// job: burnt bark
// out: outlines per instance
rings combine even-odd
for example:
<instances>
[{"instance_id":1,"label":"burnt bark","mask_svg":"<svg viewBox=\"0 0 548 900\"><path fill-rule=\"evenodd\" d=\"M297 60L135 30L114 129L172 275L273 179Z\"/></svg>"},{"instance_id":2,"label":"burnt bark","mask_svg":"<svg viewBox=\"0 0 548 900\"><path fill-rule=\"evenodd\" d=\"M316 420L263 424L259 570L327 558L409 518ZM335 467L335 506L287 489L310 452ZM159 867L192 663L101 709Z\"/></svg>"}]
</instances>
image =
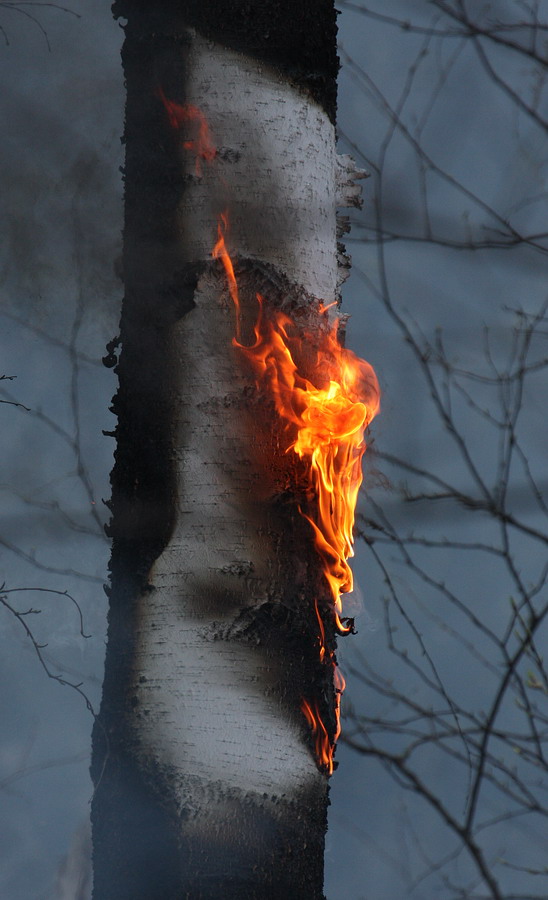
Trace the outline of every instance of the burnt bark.
<instances>
[{"instance_id":1,"label":"burnt bark","mask_svg":"<svg viewBox=\"0 0 548 900\"><path fill-rule=\"evenodd\" d=\"M93 807L94 900L177 900L183 898L323 898L323 853L328 795L325 775L316 769L313 741L300 711L301 697L315 697L330 731L335 729L331 670L319 664L314 598L325 604L328 646L334 639L325 586L321 578L308 524L299 515L299 468L284 453L271 409L258 397L248 373L240 371L228 338L220 367L230 380L198 407L204 430L214 429L218 408L229 409L242 425L219 454L233 454L240 449L241 460L219 464L233 496L242 491L240 525L244 544L248 530L260 542L262 559L240 557L217 569L211 578L206 567L178 579L181 620L188 614L198 623L196 629L205 648L234 648L261 661L263 692L304 746L310 770L288 790L245 791L221 779L202 783L196 774L181 778L181 762L169 763L149 745L147 718L154 716L156 695L148 692L156 678L150 676L143 655L144 632L158 627L158 643L165 642L166 625L147 619L147 598L162 596L166 577L165 559L173 559L175 534L191 547L197 530L191 515L185 536L184 495L190 488L184 455L187 455L188 401L181 394L193 394L193 322L200 316L200 333L209 349L209 335L228 334L230 311L214 310L217 297L224 293L223 277L216 264L188 250L182 231L193 231L193 222L184 222L186 197L197 181L182 170L179 136L171 128L158 91L184 104L195 35L261 61L275 79L284 78L334 121L336 61L334 11L331 0L306 0L296 8L292 2L155 3L116 1L114 15L127 17L123 61L126 83L124 276L125 292L120 328L119 387L112 406L117 416L115 466L112 475L112 547L108 638L102 705L94 730L92 776L95 784ZM295 305L312 302L305 290L252 255L237 259L237 271L249 311L259 288L274 306L294 298ZM184 730L202 727L183 707ZM213 527L204 508L204 533L211 540ZM177 600L174 627L184 631L184 621L179 621ZM208 671L203 672L203 693L208 696ZM211 357L220 351L212 337ZM236 731L229 740L237 743L242 736ZM227 713L226 731L235 726ZM215 455L203 464L219 465ZM184 658L175 673L186 672ZM245 765L246 745L239 749ZM202 809L210 809L210 817L202 818Z\"/></svg>"}]
</instances>

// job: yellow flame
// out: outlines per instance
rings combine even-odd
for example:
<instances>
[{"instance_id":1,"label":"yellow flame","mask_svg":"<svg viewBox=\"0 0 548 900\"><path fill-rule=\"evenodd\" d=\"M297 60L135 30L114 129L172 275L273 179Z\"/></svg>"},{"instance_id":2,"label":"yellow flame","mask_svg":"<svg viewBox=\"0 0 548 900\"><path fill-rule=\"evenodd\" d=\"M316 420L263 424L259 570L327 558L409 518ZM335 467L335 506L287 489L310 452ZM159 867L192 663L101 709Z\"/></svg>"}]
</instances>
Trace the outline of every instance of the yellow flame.
<instances>
[{"instance_id":1,"label":"yellow flame","mask_svg":"<svg viewBox=\"0 0 548 900\"><path fill-rule=\"evenodd\" d=\"M218 236L212 256L222 261L236 314L236 334L232 343L249 361L254 370L257 384L274 400L275 408L289 436L288 452L293 451L306 463L309 480L309 494L314 500L301 515L310 523L332 600L335 625L341 633L347 633L351 628L342 621L342 595L353 590L353 575L347 560L353 555L353 531L357 498L362 479L361 460L366 447L363 433L379 409L379 391L377 379L371 366L341 345L338 336L340 319L329 320L328 307L319 306L319 327L313 334L300 327L282 310L265 310L263 298L257 293L258 311L251 345L241 344L241 308L234 268L224 240L229 221L225 212L218 223ZM330 774L333 770L333 749L340 732L340 698L346 684L332 652L326 649L323 619L316 599L315 609L319 627L320 660L332 666L336 699L335 705L336 731L331 743L318 710L304 700L301 708L313 731L317 760Z\"/></svg>"}]
</instances>

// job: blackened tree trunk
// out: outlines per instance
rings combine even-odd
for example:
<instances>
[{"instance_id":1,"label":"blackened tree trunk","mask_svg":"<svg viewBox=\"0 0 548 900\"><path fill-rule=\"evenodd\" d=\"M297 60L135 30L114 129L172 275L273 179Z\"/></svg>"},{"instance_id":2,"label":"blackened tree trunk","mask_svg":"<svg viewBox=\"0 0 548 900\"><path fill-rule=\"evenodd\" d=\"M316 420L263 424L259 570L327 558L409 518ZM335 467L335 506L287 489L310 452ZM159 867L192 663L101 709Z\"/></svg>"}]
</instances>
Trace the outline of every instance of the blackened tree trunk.
<instances>
[{"instance_id":1,"label":"blackened tree trunk","mask_svg":"<svg viewBox=\"0 0 548 900\"><path fill-rule=\"evenodd\" d=\"M313 698L332 737L335 728L332 668L320 664L314 599L326 596L309 526L297 511L299 472L285 451L275 418L233 349L234 315L221 264L211 258L220 213L229 210L231 247L243 299L243 336L250 336L259 290L269 303L304 311L337 297L336 193L338 180L349 203L355 194L351 175L335 157L336 24L332 0L208 0L183 2L116 0L114 14L127 19L123 60L127 87L124 251L125 297L121 320L116 461L112 476L112 552L108 643L102 707L94 732L93 775L96 787L93 804L94 900L166 900L186 898L321 898L328 781L316 760L309 726L301 711L303 697ZM334 643L330 617L326 614L327 643ZM179 120L170 110L187 110Z\"/></svg>"}]
</instances>

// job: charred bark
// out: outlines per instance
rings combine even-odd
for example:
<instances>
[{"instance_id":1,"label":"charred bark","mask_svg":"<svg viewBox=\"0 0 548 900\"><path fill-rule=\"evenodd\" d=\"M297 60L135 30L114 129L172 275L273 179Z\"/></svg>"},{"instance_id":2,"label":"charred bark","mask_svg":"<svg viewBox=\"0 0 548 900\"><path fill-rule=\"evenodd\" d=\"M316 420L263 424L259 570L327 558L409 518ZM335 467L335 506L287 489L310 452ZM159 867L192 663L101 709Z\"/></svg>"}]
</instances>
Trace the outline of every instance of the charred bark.
<instances>
[{"instance_id":1,"label":"charred bark","mask_svg":"<svg viewBox=\"0 0 548 900\"><path fill-rule=\"evenodd\" d=\"M128 17L123 59L127 87L124 258L125 295L120 330L119 388L112 407L118 418L112 498L109 629L102 704L92 740L94 900L180 900L184 898L321 898L328 783L316 763L310 732L299 707L303 696L315 697L330 732L334 733L332 672L319 662L314 600L329 606L308 526L299 513L300 469L287 455L274 416L231 346L233 315L220 266L210 259L217 215L227 200L233 213L233 240L244 308L244 331L252 329L258 289L275 307L284 304L305 312L319 300L333 301L337 288L334 131L336 58L335 15L331 0L305 0L296 11L293 2L132 3L116 0L115 15ZM166 115L159 92L181 103L199 103L206 111L216 143L215 173L196 173ZM326 612L327 643L335 644L331 618ZM285 173L279 154L288 153Z\"/></svg>"}]
</instances>

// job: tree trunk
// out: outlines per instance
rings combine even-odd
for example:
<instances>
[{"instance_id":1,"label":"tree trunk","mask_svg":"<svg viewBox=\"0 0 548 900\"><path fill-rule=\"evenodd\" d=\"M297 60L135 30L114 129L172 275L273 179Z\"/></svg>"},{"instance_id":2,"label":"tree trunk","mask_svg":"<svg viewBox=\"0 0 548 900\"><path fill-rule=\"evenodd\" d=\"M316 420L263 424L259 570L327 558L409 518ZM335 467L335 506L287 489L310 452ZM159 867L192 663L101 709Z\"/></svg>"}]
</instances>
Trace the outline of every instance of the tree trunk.
<instances>
[{"instance_id":1,"label":"tree trunk","mask_svg":"<svg viewBox=\"0 0 548 900\"><path fill-rule=\"evenodd\" d=\"M112 476L112 555L108 644L102 705L94 732L92 772L96 786L93 809L94 900L172 900L184 898L321 898L328 782L315 757L313 737L301 710L303 699L314 700L332 740L335 729L333 671L319 661L315 602L325 609L328 602L309 525L299 513L299 465L286 452L277 419L232 345L235 317L222 266L211 258L220 214L229 209L228 236L241 293L243 342L250 342L260 292L267 302L305 316L337 297L336 186L338 165L335 154L335 16L332 0L153 3L117 0L114 14L127 17L123 59L127 86L124 249L125 295L121 324L115 465ZM199 110L175 127L169 109ZM325 615L326 643L334 648L332 617ZM199 144L201 115L209 128L206 144ZM347 201L355 195L350 176Z\"/></svg>"}]
</instances>

